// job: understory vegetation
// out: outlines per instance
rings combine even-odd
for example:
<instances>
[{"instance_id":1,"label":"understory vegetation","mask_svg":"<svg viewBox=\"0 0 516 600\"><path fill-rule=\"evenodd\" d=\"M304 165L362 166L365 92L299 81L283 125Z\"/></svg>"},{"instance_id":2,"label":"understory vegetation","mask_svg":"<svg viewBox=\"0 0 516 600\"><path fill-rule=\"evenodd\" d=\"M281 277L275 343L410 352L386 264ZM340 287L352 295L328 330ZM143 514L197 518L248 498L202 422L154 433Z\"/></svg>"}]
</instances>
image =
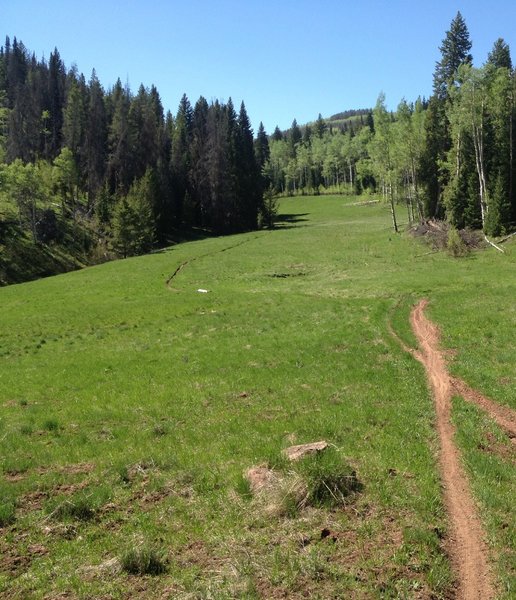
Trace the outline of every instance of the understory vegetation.
<instances>
[{"instance_id":1,"label":"understory vegetation","mask_svg":"<svg viewBox=\"0 0 516 600\"><path fill-rule=\"evenodd\" d=\"M356 197L309 196L281 200L276 229L182 243L157 253L1 289L0 342L0 397L1 539L0 594L6 598L70 595L76 597L321 598L449 597L454 585L445 545L448 533L439 480L433 406L422 366L400 347L389 331L389 323L407 345L416 346L407 318L412 305L422 297L430 298L429 315L440 327L452 372L495 401L516 407L514 374L507 367L516 363L514 297L514 242L508 241L504 256L491 248L471 251L464 259L431 252L413 236L392 234L388 206L356 203ZM458 435L488 536L490 557L502 599L514 596L516 572L511 484L514 480L514 447L503 433L459 398L453 407ZM279 511L268 511L246 489L242 473L260 464L310 484L311 501L285 502ZM326 439L331 453L293 468L280 457L286 446ZM334 483L329 498L318 482Z\"/></svg>"}]
</instances>

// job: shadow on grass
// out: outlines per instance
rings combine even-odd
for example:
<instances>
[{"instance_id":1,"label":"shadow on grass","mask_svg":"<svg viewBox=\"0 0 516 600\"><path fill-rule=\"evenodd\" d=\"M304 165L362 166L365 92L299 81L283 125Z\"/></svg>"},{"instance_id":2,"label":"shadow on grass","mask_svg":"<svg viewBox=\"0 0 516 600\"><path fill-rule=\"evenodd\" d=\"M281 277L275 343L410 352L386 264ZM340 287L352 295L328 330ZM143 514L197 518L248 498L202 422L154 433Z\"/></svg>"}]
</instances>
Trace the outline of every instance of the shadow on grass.
<instances>
[{"instance_id":1,"label":"shadow on grass","mask_svg":"<svg viewBox=\"0 0 516 600\"><path fill-rule=\"evenodd\" d=\"M274 229L287 229L300 226L299 223L306 222L310 219L304 218L310 214L308 213L283 213L276 216L273 230Z\"/></svg>"}]
</instances>

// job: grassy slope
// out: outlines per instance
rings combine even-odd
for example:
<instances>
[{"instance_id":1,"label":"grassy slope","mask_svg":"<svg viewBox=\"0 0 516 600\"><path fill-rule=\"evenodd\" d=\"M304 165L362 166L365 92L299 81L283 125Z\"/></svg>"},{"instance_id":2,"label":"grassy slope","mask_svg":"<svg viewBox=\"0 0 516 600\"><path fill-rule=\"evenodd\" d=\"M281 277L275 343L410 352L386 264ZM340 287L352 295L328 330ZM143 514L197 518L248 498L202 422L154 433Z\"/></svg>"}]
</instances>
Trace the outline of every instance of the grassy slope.
<instances>
[{"instance_id":1,"label":"grassy slope","mask_svg":"<svg viewBox=\"0 0 516 600\"><path fill-rule=\"evenodd\" d=\"M71 225L64 233L64 238L61 244L53 243L49 245L34 243L31 235L26 231L20 228L15 220L2 221L0 212L0 286L32 280L81 268L87 259L86 253L80 242L84 235L78 226L75 231Z\"/></svg>"},{"instance_id":2,"label":"grassy slope","mask_svg":"<svg viewBox=\"0 0 516 600\"><path fill-rule=\"evenodd\" d=\"M387 331L387 320L411 344L408 315L412 301L423 296L431 298L431 316L442 326L445 345L459 349L452 368L494 399L515 405L508 366L515 364L513 287L515 258L488 251L458 262L440 254L428 255L414 240L390 234L388 212L381 206L357 206L342 197L287 199L280 208L289 216L280 230L182 244L164 252L0 290L2 310L0 316L0 446L4 515L15 514L16 522L6 526L2 550L7 558L0 579L4 597L37 597L68 590L78 597L138 595L152 597L167 590L171 597L304 597L380 597L445 595L450 585L449 569L438 540L445 529L436 468L432 408L421 367L394 342ZM239 492L242 470L252 465L275 461L284 446L324 438L332 442L356 469L364 490L343 510L308 509L295 518L265 518ZM107 561L140 544L152 544L167 554L168 574L146 579L110 573ZM505 490L495 485L491 495L501 497L496 510L482 501L495 554L504 549L504 585L510 594L513 542L504 534L503 519L510 519ZM497 475L475 472L475 447L466 455L480 499ZM60 511L80 499L94 511L94 519L77 520ZM339 534L336 543L319 539L324 526ZM500 465L506 479L515 476L507 455ZM189 261L167 288L165 279L184 261ZM467 438L459 417L460 440Z\"/></svg>"}]
</instances>

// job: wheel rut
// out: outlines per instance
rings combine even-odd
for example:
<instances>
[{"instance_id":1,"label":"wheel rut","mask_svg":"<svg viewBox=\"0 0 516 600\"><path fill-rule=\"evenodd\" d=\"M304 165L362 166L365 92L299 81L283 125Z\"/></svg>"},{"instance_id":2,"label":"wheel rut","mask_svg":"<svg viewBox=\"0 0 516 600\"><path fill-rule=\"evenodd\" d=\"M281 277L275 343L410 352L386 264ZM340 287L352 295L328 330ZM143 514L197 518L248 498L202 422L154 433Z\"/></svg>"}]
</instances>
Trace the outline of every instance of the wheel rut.
<instances>
[{"instance_id":1,"label":"wheel rut","mask_svg":"<svg viewBox=\"0 0 516 600\"><path fill-rule=\"evenodd\" d=\"M470 489L469 483L461 462L460 454L454 442L455 429L451 421L451 399L454 391L457 387L448 374L444 355L439 346L439 330L423 313L429 301L423 300L416 305L411 314L411 326L419 344L419 350L415 351L405 347L424 365L429 383L433 393L436 411L436 423L440 444L440 465L445 505L448 513L451 533L448 543L448 549L458 582L457 598L461 600L488 600L494 598L495 592L487 557L488 553L484 540L485 536Z\"/></svg>"},{"instance_id":2,"label":"wheel rut","mask_svg":"<svg viewBox=\"0 0 516 600\"><path fill-rule=\"evenodd\" d=\"M192 258L181 263L170 276L166 279L165 284L167 288L172 289L172 282L183 269L187 266L195 261L234 249L255 239L260 236L255 236L243 239L229 246L224 247L220 249L196 256Z\"/></svg>"}]
</instances>

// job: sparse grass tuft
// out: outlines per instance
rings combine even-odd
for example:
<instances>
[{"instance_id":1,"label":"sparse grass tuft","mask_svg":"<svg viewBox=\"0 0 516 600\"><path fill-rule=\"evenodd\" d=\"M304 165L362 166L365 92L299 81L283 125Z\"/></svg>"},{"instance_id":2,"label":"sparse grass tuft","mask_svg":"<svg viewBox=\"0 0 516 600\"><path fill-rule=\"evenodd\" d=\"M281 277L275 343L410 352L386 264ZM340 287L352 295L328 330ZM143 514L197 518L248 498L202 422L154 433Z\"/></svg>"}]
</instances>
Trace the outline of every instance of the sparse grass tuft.
<instances>
[{"instance_id":1,"label":"sparse grass tuft","mask_svg":"<svg viewBox=\"0 0 516 600\"><path fill-rule=\"evenodd\" d=\"M0 527L5 527L10 525L15 522L16 515L15 514L15 506L14 502L0 502Z\"/></svg>"},{"instance_id":2,"label":"sparse grass tuft","mask_svg":"<svg viewBox=\"0 0 516 600\"><path fill-rule=\"evenodd\" d=\"M252 498L252 493L249 480L242 474L239 474L236 479L235 489L238 494L244 499L249 500Z\"/></svg>"},{"instance_id":3,"label":"sparse grass tuft","mask_svg":"<svg viewBox=\"0 0 516 600\"><path fill-rule=\"evenodd\" d=\"M51 514L54 518L58 520L75 519L81 521L87 521L92 519L95 514L95 509L91 500L88 496L82 494L75 498L62 500L53 511Z\"/></svg>"},{"instance_id":4,"label":"sparse grass tuft","mask_svg":"<svg viewBox=\"0 0 516 600\"><path fill-rule=\"evenodd\" d=\"M106 502L109 497L110 492L107 487L100 487L87 490L82 490L69 497L65 497L61 496L51 501L49 506L50 514L55 520L66 520L71 519L79 521L90 521L96 516L101 506Z\"/></svg>"},{"instance_id":5,"label":"sparse grass tuft","mask_svg":"<svg viewBox=\"0 0 516 600\"><path fill-rule=\"evenodd\" d=\"M337 449L330 446L324 451L309 455L294 464L296 471L302 475L307 487L307 503L314 506L334 507L344 504L347 498L352 492L359 491L362 487L353 468L345 462Z\"/></svg>"},{"instance_id":6,"label":"sparse grass tuft","mask_svg":"<svg viewBox=\"0 0 516 600\"><path fill-rule=\"evenodd\" d=\"M42 425L44 430L51 432L55 432L59 431L60 427L60 425L57 419L53 418L49 418L44 421Z\"/></svg>"},{"instance_id":7,"label":"sparse grass tuft","mask_svg":"<svg viewBox=\"0 0 516 600\"><path fill-rule=\"evenodd\" d=\"M133 575L159 575L167 572L167 560L164 552L153 547L144 545L132 548L125 552L121 558L122 569L126 572Z\"/></svg>"}]
</instances>

